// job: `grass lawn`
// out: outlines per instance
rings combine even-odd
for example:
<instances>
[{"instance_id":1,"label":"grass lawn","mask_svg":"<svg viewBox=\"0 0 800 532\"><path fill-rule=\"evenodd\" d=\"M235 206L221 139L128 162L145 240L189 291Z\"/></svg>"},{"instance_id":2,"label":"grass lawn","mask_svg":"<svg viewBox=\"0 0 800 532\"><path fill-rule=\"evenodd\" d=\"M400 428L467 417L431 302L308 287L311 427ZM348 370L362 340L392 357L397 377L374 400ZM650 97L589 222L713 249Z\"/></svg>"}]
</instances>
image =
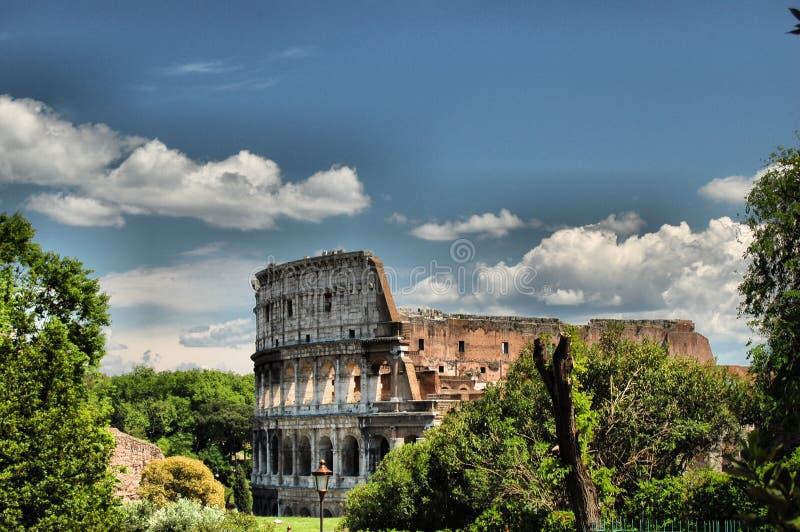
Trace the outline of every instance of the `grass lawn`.
<instances>
[{"instance_id":1,"label":"grass lawn","mask_svg":"<svg viewBox=\"0 0 800 532\"><path fill-rule=\"evenodd\" d=\"M274 523L275 519L279 519L283 522L276 524L276 532L286 532L287 528L291 526L292 532L319 532L319 517L258 517L259 522L265 521ZM341 520L341 518L332 518L324 518L324 532L333 532Z\"/></svg>"}]
</instances>

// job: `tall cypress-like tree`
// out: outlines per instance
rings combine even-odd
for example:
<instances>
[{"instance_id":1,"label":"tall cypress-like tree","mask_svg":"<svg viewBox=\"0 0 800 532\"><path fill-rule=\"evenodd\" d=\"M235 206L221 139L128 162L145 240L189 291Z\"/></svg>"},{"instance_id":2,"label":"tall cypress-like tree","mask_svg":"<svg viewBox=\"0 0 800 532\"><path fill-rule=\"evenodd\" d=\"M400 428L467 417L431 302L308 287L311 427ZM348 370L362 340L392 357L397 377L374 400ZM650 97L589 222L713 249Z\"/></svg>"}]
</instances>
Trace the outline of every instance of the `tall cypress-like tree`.
<instances>
[{"instance_id":1,"label":"tall cypress-like tree","mask_svg":"<svg viewBox=\"0 0 800 532\"><path fill-rule=\"evenodd\" d=\"M92 279L79 261L41 250L33 241L34 231L30 223L19 214L9 215L2 213L0 217L0 530L107 530L113 526L117 506L112 493L114 480L108 469L108 461L113 448L113 438L106 429L108 412L90 398L85 380L95 371L105 350L101 326L108 325L108 297L100 292L98 280Z\"/></svg>"}]
</instances>

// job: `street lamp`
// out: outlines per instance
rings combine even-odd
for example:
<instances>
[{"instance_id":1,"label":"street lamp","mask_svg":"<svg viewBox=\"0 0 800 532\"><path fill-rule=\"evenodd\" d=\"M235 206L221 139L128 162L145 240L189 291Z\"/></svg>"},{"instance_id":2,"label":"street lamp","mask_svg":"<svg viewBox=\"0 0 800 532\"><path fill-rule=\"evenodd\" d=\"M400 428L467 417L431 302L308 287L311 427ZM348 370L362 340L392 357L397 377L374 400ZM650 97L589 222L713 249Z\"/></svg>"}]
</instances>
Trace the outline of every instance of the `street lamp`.
<instances>
[{"instance_id":1,"label":"street lamp","mask_svg":"<svg viewBox=\"0 0 800 532\"><path fill-rule=\"evenodd\" d=\"M320 505L319 511L320 523L320 532L323 532L323 500L328 490L328 485L331 474L332 476L332 471L328 469L324 460L320 460L320 465L318 469L312 472L314 479L315 487L319 495Z\"/></svg>"}]
</instances>

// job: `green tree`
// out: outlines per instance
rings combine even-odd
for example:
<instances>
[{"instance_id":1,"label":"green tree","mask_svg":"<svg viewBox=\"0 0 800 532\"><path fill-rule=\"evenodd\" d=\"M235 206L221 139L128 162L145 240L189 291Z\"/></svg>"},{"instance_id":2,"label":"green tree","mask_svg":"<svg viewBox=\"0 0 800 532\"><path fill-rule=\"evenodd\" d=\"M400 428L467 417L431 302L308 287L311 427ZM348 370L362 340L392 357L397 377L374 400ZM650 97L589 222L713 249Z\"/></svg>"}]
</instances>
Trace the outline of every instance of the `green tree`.
<instances>
[{"instance_id":1,"label":"green tree","mask_svg":"<svg viewBox=\"0 0 800 532\"><path fill-rule=\"evenodd\" d=\"M553 449L557 441L550 397L537 370L532 348L525 348L502 384L488 387L482 398L450 410L439 427L427 431L424 440L390 451L368 483L351 491L346 502L346 525L353 529L382 529L388 527L412 530L465 529L473 523L480 527L495 526L500 515L503 530L542 530L554 523L572 523L565 484L568 468L562 465ZM574 370L572 375L576 427L582 438L582 457L598 491L603 516L620 515L626 504L620 494L634 495L644 481L683 474L694 461L733 444L739 432L747 384L719 369L688 359L671 357L661 345L626 341L612 329L598 346L588 347L573 337Z\"/></svg>"},{"instance_id":2,"label":"green tree","mask_svg":"<svg viewBox=\"0 0 800 532\"><path fill-rule=\"evenodd\" d=\"M746 251L745 257L750 261L740 289L743 299L740 311L750 317L750 323L759 334L766 338L766 344L755 346L750 352L752 371L756 377L756 382L770 400L765 427L776 443L784 443L792 447L800 443L800 152L796 147L780 148L767 159L765 172L757 181L747 197L745 222L754 236Z\"/></svg>"},{"instance_id":3,"label":"green tree","mask_svg":"<svg viewBox=\"0 0 800 532\"><path fill-rule=\"evenodd\" d=\"M247 477L247 469L240 464L236 466L235 475L235 479L233 488L235 505L238 511L247 514L251 514L252 512L253 500L249 481Z\"/></svg>"},{"instance_id":4,"label":"green tree","mask_svg":"<svg viewBox=\"0 0 800 532\"><path fill-rule=\"evenodd\" d=\"M20 215L0 214L0 528L7 530L107 530L116 518L118 509L112 494L114 480L107 466L113 446L113 438L107 430L107 408L90 396L85 380L95 371L104 351L104 339L100 328L109 323L107 309L108 297L100 292L98 283L79 261L43 251L33 241L34 231L29 222Z\"/></svg>"}]
</instances>

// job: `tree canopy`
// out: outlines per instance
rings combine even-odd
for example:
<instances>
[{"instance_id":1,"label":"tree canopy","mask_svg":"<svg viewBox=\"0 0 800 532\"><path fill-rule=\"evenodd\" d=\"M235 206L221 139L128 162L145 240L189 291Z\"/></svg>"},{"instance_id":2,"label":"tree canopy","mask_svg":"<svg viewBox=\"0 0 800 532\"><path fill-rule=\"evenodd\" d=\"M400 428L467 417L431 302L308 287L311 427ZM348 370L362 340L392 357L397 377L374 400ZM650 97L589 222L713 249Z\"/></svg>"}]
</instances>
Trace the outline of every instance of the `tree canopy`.
<instances>
[{"instance_id":1,"label":"tree canopy","mask_svg":"<svg viewBox=\"0 0 800 532\"><path fill-rule=\"evenodd\" d=\"M99 285L79 261L44 251L33 241L34 231L29 222L19 214L0 214L0 528L7 530L106 530L116 517L116 504L112 496L113 478L107 469L114 438L107 430L108 410L90 396L85 380L95 371L104 351L103 326L108 324L108 297L100 292Z\"/></svg>"},{"instance_id":2,"label":"tree canopy","mask_svg":"<svg viewBox=\"0 0 800 532\"><path fill-rule=\"evenodd\" d=\"M800 443L800 344L800 152L796 147L780 148L767 159L765 172L756 182L747 197L745 222L754 236L746 252L749 264L740 288L743 298L741 311L748 316L754 329L765 338L766 342L753 348L750 352L753 372L760 387L770 400L765 434L771 434L776 441L794 446Z\"/></svg>"},{"instance_id":3,"label":"tree canopy","mask_svg":"<svg viewBox=\"0 0 800 532\"><path fill-rule=\"evenodd\" d=\"M549 396L535 366L531 347L523 350L504 383L489 387L482 398L448 412L441 426L426 432L424 440L390 451L367 484L354 488L347 500L347 525L354 529L382 529L388 526L411 530L453 529L498 520L511 530L543 529L549 521L561 521L569 507L564 481L568 472L552 449L557 441ZM575 365L573 376L576 426L581 438L583 459L598 490L603 516L621 516L626 510L625 501L650 480L682 475L690 465L734 444L748 412L749 396L748 385L720 368L702 365L691 359L671 357L661 345L624 341L618 331L610 330L599 345L588 347L573 338Z\"/></svg>"},{"instance_id":4,"label":"tree canopy","mask_svg":"<svg viewBox=\"0 0 800 532\"><path fill-rule=\"evenodd\" d=\"M167 456L180 455L201 458L225 484L232 485L234 469L233 463L236 454L249 447L254 403L254 377L215 370L157 371L140 365L127 374L99 379L93 384L97 393L109 399L112 407L111 425L131 435L156 443Z\"/></svg>"}]
</instances>

